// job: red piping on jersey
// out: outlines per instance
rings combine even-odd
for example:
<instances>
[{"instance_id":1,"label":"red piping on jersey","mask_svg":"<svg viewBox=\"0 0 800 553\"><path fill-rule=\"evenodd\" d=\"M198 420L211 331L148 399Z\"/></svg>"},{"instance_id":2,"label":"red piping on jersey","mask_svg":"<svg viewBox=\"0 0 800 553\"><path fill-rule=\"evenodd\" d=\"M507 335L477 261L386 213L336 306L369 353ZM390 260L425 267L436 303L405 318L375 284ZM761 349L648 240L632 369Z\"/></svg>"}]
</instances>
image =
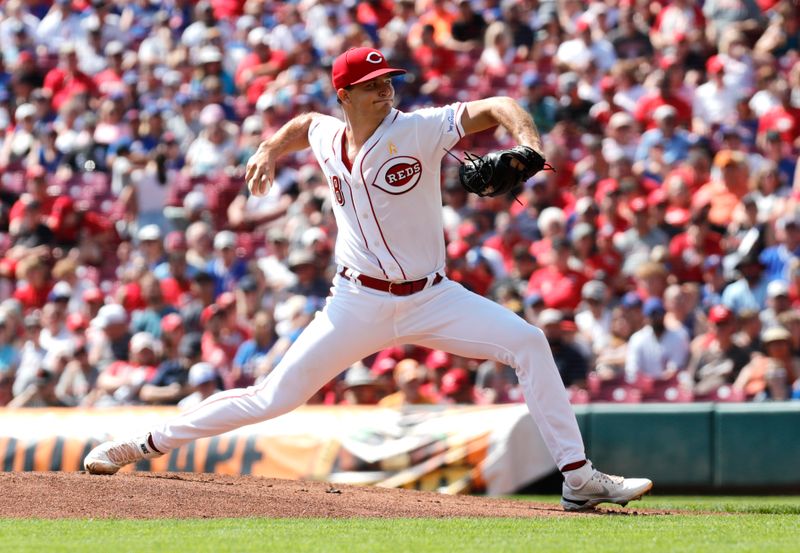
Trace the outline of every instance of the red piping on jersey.
<instances>
[{"instance_id":1,"label":"red piping on jersey","mask_svg":"<svg viewBox=\"0 0 800 553\"><path fill-rule=\"evenodd\" d=\"M366 250L374 257L385 277L388 279L388 275L382 265L378 256L370 250L368 240L367 240L355 207L354 197L353 195L352 186L347 179L343 177L348 187L351 199L351 204L353 207L355 217L359 227ZM342 138L344 139L344 135L343 129L341 129L335 133L333 137L331 146L334 158L336 155L336 138L339 132L342 132ZM344 157L344 140L342 142L342 156L339 157Z\"/></svg>"},{"instance_id":2,"label":"red piping on jersey","mask_svg":"<svg viewBox=\"0 0 800 553\"><path fill-rule=\"evenodd\" d=\"M398 266L400 268L403 279L408 279L401 265L391 250L382 231L379 220L376 215L369 191L369 187L366 182L363 172L363 166L364 160L372 149L374 149L380 141L379 139L363 154L359 169L364 186L370 203L370 207L376 224L383 242L387 250ZM393 124L397 117L395 117L389 125Z\"/></svg>"},{"instance_id":3,"label":"red piping on jersey","mask_svg":"<svg viewBox=\"0 0 800 553\"><path fill-rule=\"evenodd\" d=\"M346 142L346 132L342 132L341 147L341 157L344 164L348 171L352 174L352 163L348 156Z\"/></svg>"},{"instance_id":4,"label":"red piping on jersey","mask_svg":"<svg viewBox=\"0 0 800 553\"><path fill-rule=\"evenodd\" d=\"M382 265L380 261L379 257L370 250L368 241L363 230L355 205L351 184L344 178L345 183L347 184L348 188L351 198L351 204L353 207L355 217L365 245L366 250L373 255L385 277L388 279L388 275Z\"/></svg>"},{"instance_id":5,"label":"red piping on jersey","mask_svg":"<svg viewBox=\"0 0 800 553\"><path fill-rule=\"evenodd\" d=\"M205 401L193 408L180 415L183 416L188 416L198 411L203 408L211 405L220 401L231 399L237 399L256 395L263 390L268 382L268 378L266 378L258 385L249 387L244 393L222 397L209 401ZM236 391L232 389L227 391Z\"/></svg>"}]
</instances>

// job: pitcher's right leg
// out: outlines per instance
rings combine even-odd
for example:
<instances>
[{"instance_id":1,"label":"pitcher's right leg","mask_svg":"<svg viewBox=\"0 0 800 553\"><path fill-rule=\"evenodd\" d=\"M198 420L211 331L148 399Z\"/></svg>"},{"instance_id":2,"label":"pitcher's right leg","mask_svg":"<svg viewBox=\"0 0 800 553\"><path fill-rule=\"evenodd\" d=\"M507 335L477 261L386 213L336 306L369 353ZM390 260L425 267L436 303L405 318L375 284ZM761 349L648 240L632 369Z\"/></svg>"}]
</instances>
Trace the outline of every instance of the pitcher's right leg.
<instances>
[{"instance_id":1,"label":"pitcher's right leg","mask_svg":"<svg viewBox=\"0 0 800 553\"><path fill-rule=\"evenodd\" d=\"M267 420L288 412L301 405L323 385L343 370L357 361L392 343L391 305L383 303L380 298L348 295L348 290L340 291L337 286L337 293L302 333L273 371L259 384L243 389L226 390L210 397L193 409L152 430L149 434L134 440L106 442L92 450L83 463L90 473L114 474L122 466L146 458L156 457L195 439L213 436L247 425Z\"/></svg>"}]
</instances>

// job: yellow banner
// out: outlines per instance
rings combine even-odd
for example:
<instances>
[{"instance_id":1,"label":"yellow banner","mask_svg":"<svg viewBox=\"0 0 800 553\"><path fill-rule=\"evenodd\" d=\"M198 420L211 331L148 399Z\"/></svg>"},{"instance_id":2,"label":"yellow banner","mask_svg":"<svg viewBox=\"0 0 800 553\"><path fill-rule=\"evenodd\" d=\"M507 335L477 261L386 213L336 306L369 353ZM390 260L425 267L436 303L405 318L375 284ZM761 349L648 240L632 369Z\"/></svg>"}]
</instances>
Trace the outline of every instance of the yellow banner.
<instances>
[{"instance_id":1,"label":"yellow banner","mask_svg":"<svg viewBox=\"0 0 800 553\"><path fill-rule=\"evenodd\" d=\"M531 419L524 406L423 407L401 410L372 407L315 407L308 406L276 419L238 429L221 436L197 440L164 456L125 467L122 471L201 472L228 474L245 474L288 479L307 479L463 493L472 492L507 493L545 475L555 468ZM0 409L0 468L4 471L82 471L82 460L91 448L106 439L134 436L178 413L175 408L138 408L96 409Z\"/></svg>"}]
</instances>

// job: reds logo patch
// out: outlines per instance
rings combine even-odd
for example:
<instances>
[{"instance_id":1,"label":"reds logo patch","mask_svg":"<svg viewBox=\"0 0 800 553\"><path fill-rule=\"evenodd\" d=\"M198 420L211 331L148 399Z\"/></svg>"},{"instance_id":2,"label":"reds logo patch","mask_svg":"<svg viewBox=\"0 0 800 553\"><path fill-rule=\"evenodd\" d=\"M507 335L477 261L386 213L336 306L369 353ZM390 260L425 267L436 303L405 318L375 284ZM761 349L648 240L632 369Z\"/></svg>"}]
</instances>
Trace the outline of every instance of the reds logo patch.
<instances>
[{"instance_id":1,"label":"reds logo patch","mask_svg":"<svg viewBox=\"0 0 800 553\"><path fill-rule=\"evenodd\" d=\"M421 177L422 171L421 163L418 159L408 156L398 156L389 159L378 169L374 186L390 194L397 195L403 194L414 188L418 183Z\"/></svg>"}]
</instances>

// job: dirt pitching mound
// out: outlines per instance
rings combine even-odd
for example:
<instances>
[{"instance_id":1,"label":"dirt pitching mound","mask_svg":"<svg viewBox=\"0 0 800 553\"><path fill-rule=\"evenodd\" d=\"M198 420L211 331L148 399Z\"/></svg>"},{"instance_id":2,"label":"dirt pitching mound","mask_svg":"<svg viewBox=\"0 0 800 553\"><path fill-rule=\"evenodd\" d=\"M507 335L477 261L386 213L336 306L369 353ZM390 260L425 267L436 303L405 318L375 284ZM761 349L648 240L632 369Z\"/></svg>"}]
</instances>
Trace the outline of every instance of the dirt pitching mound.
<instances>
[{"instance_id":1,"label":"dirt pitching mound","mask_svg":"<svg viewBox=\"0 0 800 553\"><path fill-rule=\"evenodd\" d=\"M39 472L0 473L0 518L115 518L138 519L252 517L290 518L303 517L349 518L354 517L388 518L509 517L544 517L587 516L587 514L566 513L556 505L477 496L450 496L428 492L329 484L320 482L279 480L254 477L188 473L129 473L112 476L95 476L85 473ZM669 512L610 507L597 510L588 514L649 515Z\"/></svg>"}]
</instances>

